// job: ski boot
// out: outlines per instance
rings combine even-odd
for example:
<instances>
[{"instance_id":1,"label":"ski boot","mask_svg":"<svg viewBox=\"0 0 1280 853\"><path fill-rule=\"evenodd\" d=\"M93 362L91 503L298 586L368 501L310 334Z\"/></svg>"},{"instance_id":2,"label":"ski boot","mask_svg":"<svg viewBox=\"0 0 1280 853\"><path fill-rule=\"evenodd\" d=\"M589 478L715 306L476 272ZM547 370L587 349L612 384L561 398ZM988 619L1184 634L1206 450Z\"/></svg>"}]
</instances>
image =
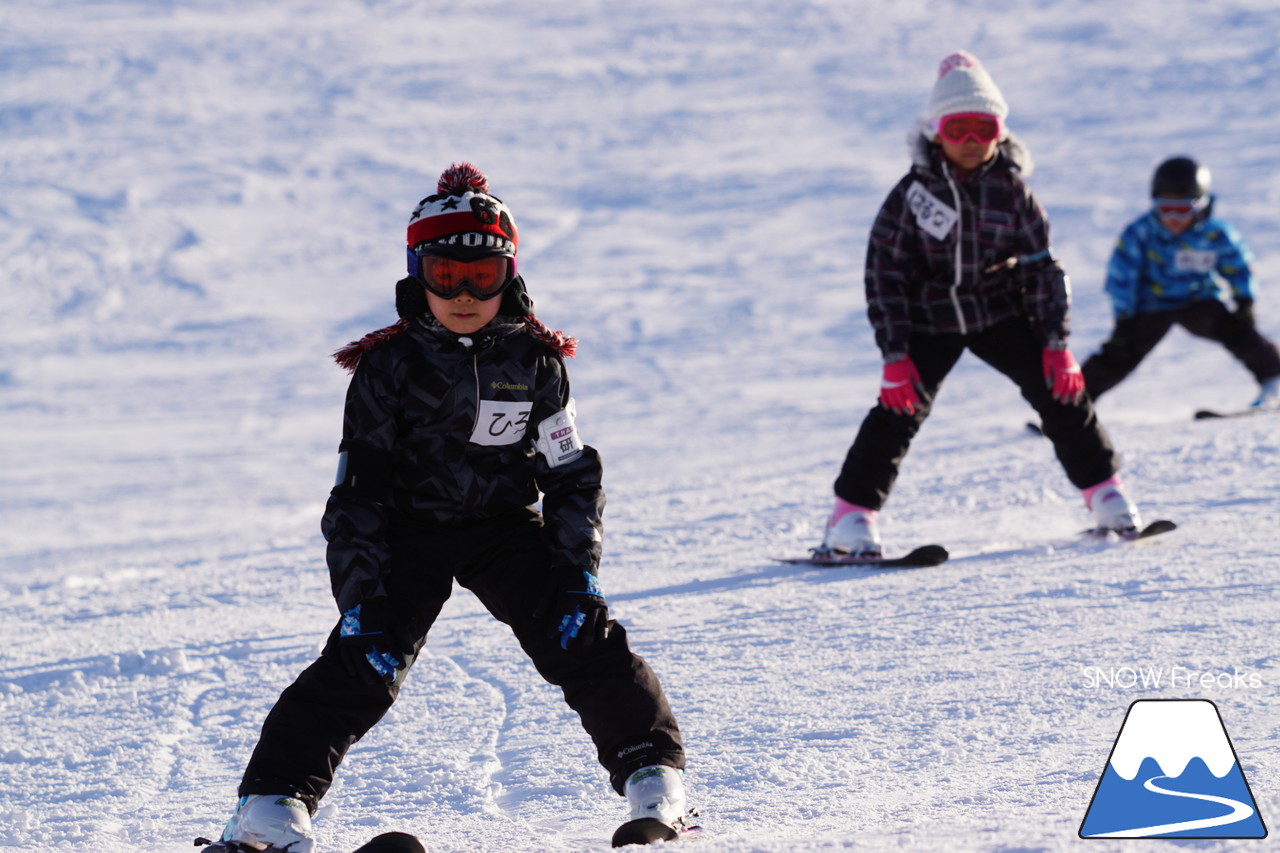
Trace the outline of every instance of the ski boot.
<instances>
[{"instance_id":1,"label":"ski boot","mask_svg":"<svg viewBox=\"0 0 1280 853\"><path fill-rule=\"evenodd\" d=\"M240 798L235 811L226 826L219 841L208 842L204 839L197 839L196 844L209 843L201 853L315 853L316 848L308 809L300 800L288 795L249 795Z\"/></svg>"},{"instance_id":2,"label":"ski boot","mask_svg":"<svg viewBox=\"0 0 1280 853\"><path fill-rule=\"evenodd\" d=\"M1102 535L1112 531L1125 538L1136 537L1143 527L1138 509L1129 499L1124 491L1118 475L1114 476L1081 492L1087 508L1092 512L1095 522L1095 527L1092 532Z\"/></svg>"},{"instance_id":3,"label":"ski boot","mask_svg":"<svg viewBox=\"0 0 1280 853\"><path fill-rule=\"evenodd\" d=\"M878 558L883 555L878 525L878 511L849 503L838 497L835 500L835 507L828 522L822 544L814 551L817 556L851 556L857 558Z\"/></svg>"},{"instance_id":4,"label":"ski boot","mask_svg":"<svg viewBox=\"0 0 1280 853\"><path fill-rule=\"evenodd\" d=\"M639 769L629 777L623 789L631 808L631 819L616 830L612 839L612 847L676 840L683 833L698 830L689 820L697 814L687 808L682 771L668 766L657 765Z\"/></svg>"},{"instance_id":5,"label":"ski boot","mask_svg":"<svg viewBox=\"0 0 1280 853\"><path fill-rule=\"evenodd\" d=\"M1252 404L1251 408L1265 410L1280 409L1280 377L1273 377L1261 383L1258 396Z\"/></svg>"}]
</instances>

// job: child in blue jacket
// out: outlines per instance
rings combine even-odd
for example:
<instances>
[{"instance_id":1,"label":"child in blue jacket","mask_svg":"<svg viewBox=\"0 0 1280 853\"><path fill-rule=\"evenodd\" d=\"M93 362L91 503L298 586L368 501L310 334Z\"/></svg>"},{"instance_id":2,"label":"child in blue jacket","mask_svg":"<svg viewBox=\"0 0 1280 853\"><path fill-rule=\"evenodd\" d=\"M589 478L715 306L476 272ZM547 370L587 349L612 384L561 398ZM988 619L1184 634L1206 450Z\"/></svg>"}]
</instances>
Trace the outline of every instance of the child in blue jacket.
<instances>
[{"instance_id":1,"label":"child in blue jacket","mask_svg":"<svg viewBox=\"0 0 1280 853\"><path fill-rule=\"evenodd\" d=\"M1254 292L1249 251L1234 226L1213 214L1209 170L1188 157L1173 157L1156 168L1152 183L1153 208L1125 228L1110 259L1105 288L1113 303L1115 327L1110 339L1082 367L1087 390L1095 400L1130 374L1176 323L1195 335L1220 343L1251 372L1261 387L1253 406L1271 408L1280 406L1280 355L1275 344L1258 332L1253 315Z\"/></svg>"}]
</instances>

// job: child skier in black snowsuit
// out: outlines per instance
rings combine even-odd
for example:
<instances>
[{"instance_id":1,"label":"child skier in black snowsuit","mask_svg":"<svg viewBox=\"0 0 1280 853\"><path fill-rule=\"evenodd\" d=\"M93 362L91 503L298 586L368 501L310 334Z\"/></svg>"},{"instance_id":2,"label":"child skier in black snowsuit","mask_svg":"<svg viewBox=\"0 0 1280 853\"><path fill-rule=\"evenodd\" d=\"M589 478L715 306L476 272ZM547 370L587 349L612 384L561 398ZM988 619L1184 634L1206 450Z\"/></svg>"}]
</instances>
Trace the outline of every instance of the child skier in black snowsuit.
<instances>
[{"instance_id":1,"label":"child skier in black snowsuit","mask_svg":"<svg viewBox=\"0 0 1280 853\"><path fill-rule=\"evenodd\" d=\"M819 553L871 557L882 554L878 518L911 442L930 410L939 386L966 349L1013 380L1038 414L1070 481L1081 490L1098 526L1130 535L1140 524L1139 514L1119 484L1117 457L1084 392L1080 369L1067 347L1069 291L1063 271L1051 254L1046 215L1022 179L1032 168L1026 151L1004 125L1009 107L983 66L970 54L960 50L944 59L924 117L908 138L914 166L887 197L872 227L867 252L865 278L869 317L884 359L880 403L867 414L834 485L835 503Z\"/></svg>"},{"instance_id":2,"label":"child skier in black snowsuit","mask_svg":"<svg viewBox=\"0 0 1280 853\"><path fill-rule=\"evenodd\" d=\"M241 799L215 850L260 850L264 844L303 853L314 850L310 819L347 750L388 711L456 580L510 628L544 679L559 686L589 733L616 792L628 796L641 833L674 838L684 819L683 746L678 727L654 671L629 649L625 628L610 619L598 579L604 499L599 456L578 438L564 362L576 343L539 323L516 270L517 231L509 209L487 191L485 177L466 163L445 171L436 194L420 202L408 226L409 277L397 284L399 323L369 335L336 354L354 373L346 401L338 478L322 520L332 587L341 616L320 656L280 697L267 719L238 791ZM542 514L532 508L542 493Z\"/></svg>"}]
</instances>

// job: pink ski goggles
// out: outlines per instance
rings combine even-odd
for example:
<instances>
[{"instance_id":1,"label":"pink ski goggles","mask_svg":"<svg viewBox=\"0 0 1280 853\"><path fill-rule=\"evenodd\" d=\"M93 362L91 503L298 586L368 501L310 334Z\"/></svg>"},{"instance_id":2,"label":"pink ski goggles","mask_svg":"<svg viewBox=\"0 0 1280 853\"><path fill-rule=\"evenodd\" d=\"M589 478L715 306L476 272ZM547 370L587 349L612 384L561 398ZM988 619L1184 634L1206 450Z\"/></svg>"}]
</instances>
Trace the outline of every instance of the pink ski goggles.
<instances>
[{"instance_id":1,"label":"pink ski goggles","mask_svg":"<svg viewBox=\"0 0 1280 853\"><path fill-rule=\"evenodd\" d=\"M971 138L981 143L989 143L1001 137L1004 129L1001 119L995 115L983 113L957 113L944 116L932 124L933 129L941 138L953 143L961 143Z\"/></svg>"}]
</instances>

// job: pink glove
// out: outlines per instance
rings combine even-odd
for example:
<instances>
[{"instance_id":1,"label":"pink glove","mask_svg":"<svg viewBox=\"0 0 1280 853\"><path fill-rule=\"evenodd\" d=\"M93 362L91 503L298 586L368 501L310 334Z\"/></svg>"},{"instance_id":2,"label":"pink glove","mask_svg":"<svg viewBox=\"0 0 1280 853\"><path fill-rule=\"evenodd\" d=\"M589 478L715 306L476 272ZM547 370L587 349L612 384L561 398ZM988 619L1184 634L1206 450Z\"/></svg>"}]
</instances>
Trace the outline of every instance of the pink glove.
<instances>
[{"instance_id":1,"label":"pink glove","mask_svg":"<svg viewBox=\"0 0 1280 853\"><path fill-rule=\"evenodd\" d=\"M1042 365L1047 387L1051 387L1054 400L1060 403L1077 403L1082 396L1085 388L1083 376L1080 367L1069 350L1065 348L1059 349L1044 347L1042 355Z\"/></svg>"},{"instance_id":2,"label":"pink glove","mask_svg":"<svg viewBox=\"0 0 1280 853\"><path fill-rule=\"evenodd\" d=\"M909 356L904 356L901 360L884 364L880 396L881 405L898 414L914 414L916 407L920 405L920 399L916 387L921 381L917 368Z\"/></svg>"}]
</instances>

